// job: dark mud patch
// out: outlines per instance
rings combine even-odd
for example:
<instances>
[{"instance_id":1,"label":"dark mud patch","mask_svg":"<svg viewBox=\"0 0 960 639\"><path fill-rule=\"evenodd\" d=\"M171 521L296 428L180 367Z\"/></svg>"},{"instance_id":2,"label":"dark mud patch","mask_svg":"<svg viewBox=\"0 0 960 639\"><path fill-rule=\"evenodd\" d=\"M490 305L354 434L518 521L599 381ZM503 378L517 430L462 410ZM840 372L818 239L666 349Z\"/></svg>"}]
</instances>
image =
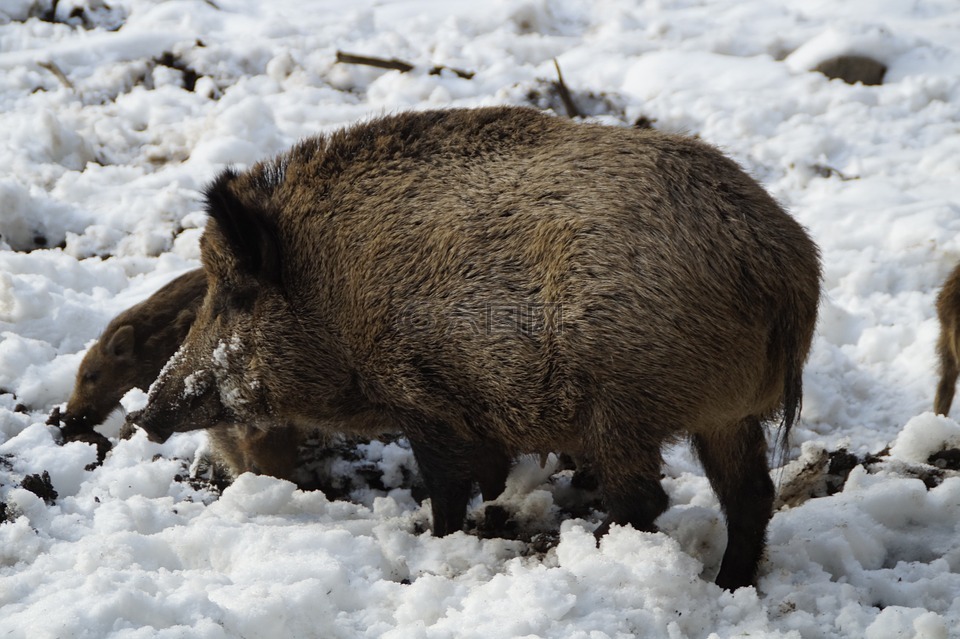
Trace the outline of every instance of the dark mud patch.
<instances>
[{"instance_id":1,"label":"dark mud patch","mask_svg":"<svg viewBox=\"0 0 960 639\"><path fill-rule=\"evenodd\" d=\"M921 480L928 490L939 486L947 476L960 470L960 450L953 448L937 452L929 457L927 464L917 464L891 458L888 447L876 453L857 455L844 448L831 451L820 449L793 462L784 469L784 479L780 485L775 509L798 506L810 499L828 497L843 491L850 474L854 468L861 465L868 474L884 472Z\"/></svg>"},{"instance_id":2,"label":"dark mud patch","mask_svg":"<svg viewBox=\"0 0 960 639\"><path fill-rule=\"evenodd\" d=\"M52 484L48 471L43 471L42 474L26 475L21 482L21 488L30 491L42 499L48 505L53 505L59 496Z\"/></svg>"}]
</instances>

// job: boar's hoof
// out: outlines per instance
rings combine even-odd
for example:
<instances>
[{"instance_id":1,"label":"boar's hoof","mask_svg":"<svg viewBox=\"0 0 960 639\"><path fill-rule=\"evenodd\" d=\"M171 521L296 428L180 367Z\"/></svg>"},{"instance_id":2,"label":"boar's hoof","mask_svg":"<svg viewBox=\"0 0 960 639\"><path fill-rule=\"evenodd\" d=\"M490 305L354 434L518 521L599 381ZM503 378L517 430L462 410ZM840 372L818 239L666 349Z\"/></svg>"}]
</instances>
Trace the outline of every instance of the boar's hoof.
<instances>
[{"instance_id":1,"label":"boar's hoof","mask_svg":"<svg viewBox=\"0 0 960 639\"><path fill-rule=\"evenodd\" d=\"M609 531L612 525L618 523L612 517L608 516L593 533L596 539L597 545L599 547L601 540ZM656 525L652 525L645 527L632 526L637 530L644 532L658 532L659 530Z\"/></svg>"},{"instance_id":2,"label":"boar's hoof","mask_svg":"<svg viewBox=\"0 0 960 639\"><path fill-rule=\"evenodd\" d=\"M518 532L518 522L510 517L511 513L503 506L499 504L487 504L484 509L482 518L477 523L477 533L480 538L488 538L516 539Z\"/></svg>"},{"instance_id":3,"label":"boar's hoof","mask_svg":"<svg viewBox=\"0 0 960 639\"><path fill-rule=\"evenodd\" d=\"M755 586L754 568L734 570L726 570L723 565L715 581L716 584L725 590L732 592L742 587Z\"/></svg>"}]
</instances>

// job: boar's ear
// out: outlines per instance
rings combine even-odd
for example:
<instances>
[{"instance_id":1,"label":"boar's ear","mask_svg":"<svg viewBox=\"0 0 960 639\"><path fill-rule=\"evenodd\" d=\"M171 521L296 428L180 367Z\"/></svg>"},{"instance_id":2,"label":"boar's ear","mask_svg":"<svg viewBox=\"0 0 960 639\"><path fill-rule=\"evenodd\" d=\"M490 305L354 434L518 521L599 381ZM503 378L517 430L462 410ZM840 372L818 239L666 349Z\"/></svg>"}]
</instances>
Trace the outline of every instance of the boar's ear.
<instances>
[{"instance_id":1,"label":"boar's ear","mask_svg":"<svg viewBox=\"0 0 960 639\"><path fill-rule=\"evenodd\" d=\"M281 272L279 242L276 227L272 219L257 207L245 204L235 195L230 185L238 176L234 170L227 169L206 189L208 216L225 241L224 249L230 251L236 259L241 270L263 282L279 286Z\"/></svg>"},{"instance_id":2,"label":"boar's ear","mask_svg":"<svg viewBox=\"0 0 960 639\"><path fill-rule=\"evenodd\" d=\"M106 346L106 352L112 357L118 359L124 359L132 356L134 348L134 326L126 324L119 327L109 339Z\"/></svg>"},{"instance_id":3,"label":"boar's ear","mask_svg":"<svg viewBox=\"0 0 960 639\"><path fill-rule=\"evenodd\" d=\"M177 316L173 324L178 335L182 336L182 338L185 338L196 318L196 312L192 309L188 308L180 311Z\"/></svg>"}]
</instances>

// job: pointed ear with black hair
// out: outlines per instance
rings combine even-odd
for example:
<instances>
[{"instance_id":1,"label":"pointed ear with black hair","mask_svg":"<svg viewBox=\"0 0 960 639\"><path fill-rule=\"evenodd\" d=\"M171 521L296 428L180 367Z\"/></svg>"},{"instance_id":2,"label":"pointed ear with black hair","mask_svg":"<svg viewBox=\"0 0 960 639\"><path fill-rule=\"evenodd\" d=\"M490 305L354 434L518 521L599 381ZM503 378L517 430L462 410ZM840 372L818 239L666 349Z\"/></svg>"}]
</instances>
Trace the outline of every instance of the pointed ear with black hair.
<instances>
[{"instance_id":1,"label":"pointed ear with black hair","mask_svg":"<svg viewBox=\"0 0 960 639\"><path fill-rule=\"evenodd\" d=\"M238 173L230 168L221 173L205 191L206 199L206 210L209 216L208 229L219 233L223 240L223 249L231 253L241 271L264 283L281 286L281 264L279 239L274 220L258 207L245 204L236 195L231 185L238 179Z\"/></svg>"}]
</instances>

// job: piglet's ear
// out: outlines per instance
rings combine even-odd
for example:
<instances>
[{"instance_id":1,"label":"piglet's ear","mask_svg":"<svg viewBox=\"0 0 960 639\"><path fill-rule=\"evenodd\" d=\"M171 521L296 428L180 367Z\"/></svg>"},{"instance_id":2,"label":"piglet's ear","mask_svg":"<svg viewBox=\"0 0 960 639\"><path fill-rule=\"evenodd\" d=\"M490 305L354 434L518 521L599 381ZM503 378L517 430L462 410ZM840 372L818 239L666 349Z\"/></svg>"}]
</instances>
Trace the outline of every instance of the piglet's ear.
<instances>
[{"instance_id":1,"label":"piglet's ear","mask_svg":"<svg viewBox=\"0 0 960 639\"><path fill-rule=\"evenodd\" d=\"M132 357L134 346L134 326L126 324L119 327L113 334L108 341L106 347L107 353L115 359L128 359Z\"/></svg>"},{"instance_id":2,"label":"piglet's ear","mask_svg":"<svg viewBox=\"0 0 960 639\"><path fill-rule=\"evenodd\" d=\"M206 190L206 209L210 217L206 232L217 233L222 238L221 249L232 253L240 270L262 282L279 286L281 282L281 266L278 234L273 219L258 207L245 204L236 196L234 189L238 174L229 169L221 173Z\"/></svg>"}]
</instances>

